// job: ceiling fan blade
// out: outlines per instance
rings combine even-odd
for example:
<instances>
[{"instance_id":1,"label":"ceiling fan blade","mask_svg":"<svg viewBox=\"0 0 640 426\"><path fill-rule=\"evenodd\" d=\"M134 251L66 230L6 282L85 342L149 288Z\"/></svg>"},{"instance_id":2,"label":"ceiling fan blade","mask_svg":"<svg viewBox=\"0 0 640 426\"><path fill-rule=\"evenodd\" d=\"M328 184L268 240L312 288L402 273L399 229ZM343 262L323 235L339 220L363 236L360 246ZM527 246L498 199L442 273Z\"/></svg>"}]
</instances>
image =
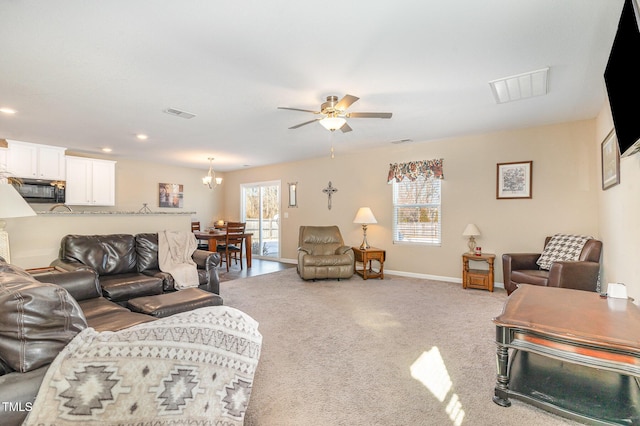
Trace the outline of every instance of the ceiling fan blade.
<instances>
[{"instance_id":1,"label":"ceiling fan blade","mask_svg":"<svg viewBox=\"0 0 640 426\"><path fill-rule=\"evenodd\" d=\"M352 129L346 122L341 128L340 126L340 130L344 133L352 131Z\"/></svg>"},{"instance_id":2,"label":"ceiling fan blade","mask_svg":"<svg viewBox=\"0 0 640 426\"><path fill-rule=\"evenodd\" d=\"M353 112L346 114L347 119L348 118L381 118L388 119L392 117L392 113L385 113L379 112L381 113L373 112Z\"/></svg>"},{"instance_id":3,"label":"ceiling fan blade","mask_svg":"<svg viewBox=\"0 0 640 426\"><path fill-rule=\"evenodd\" d=\"M333 107L337 110L343 111L345 110L351 105L359 99L358 97L347 94Z\"/></svg>"},{"instance_id":4,"label":"ceiling fan blade","mask_svg":"<svg viewBox=\"0 0 640 426\"><path fill-rule=\"evenodd\" d=\"M308 112L316 114L320 114L320 112L318 111L304 109L287 107L276 107L279 109L292 110L297 111Z\"/></svg>"},{"instance_id":5,"label":"ceiling fan blade","mask_svg":"<svg viewBox=\"0 0 640 426\"><path fill-rule=\"evenodd\" d=\"M299 124L291 127L288 128L290 129L296 129L305 125L321 120L323 118L318 118L316 119L315 119L305 122Z\"/></svg>"}]
</instances>

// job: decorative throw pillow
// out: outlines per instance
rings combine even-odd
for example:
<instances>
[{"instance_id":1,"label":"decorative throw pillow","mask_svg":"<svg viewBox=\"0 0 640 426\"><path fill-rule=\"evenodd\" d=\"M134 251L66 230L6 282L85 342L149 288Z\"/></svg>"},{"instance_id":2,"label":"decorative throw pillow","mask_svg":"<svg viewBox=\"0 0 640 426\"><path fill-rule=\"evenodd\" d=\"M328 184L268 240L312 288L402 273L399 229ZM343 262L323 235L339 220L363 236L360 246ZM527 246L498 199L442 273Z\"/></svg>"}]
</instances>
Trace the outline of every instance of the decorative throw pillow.
<instances>
[{"instance_id":1,"label":"decorative throw pillow","mask_svg":"<svg viewBox=\"0 0 640 426\"><path fill-rule=\"evenodd\" d=\"M560 261L577 261L587 240L594 238L590 236L580 235L554 234L544 249L543 252L537 261L540 269L549 270L553 262Z\"/></svg>"},{"instance_id":2,"label":"decorative throw pillow","mask_svg":"<svg viewBox=\"0 0 640 426\"><path fill-rule=\"evenodd\" d=\"M27 372L51 363L58 354L78 333L87 327L85 318L80 307L64 288L53 284L39 282L22 269L0 261L0 335L0 359L4 365L16 371Z\"/></svg>"}]
</instances>

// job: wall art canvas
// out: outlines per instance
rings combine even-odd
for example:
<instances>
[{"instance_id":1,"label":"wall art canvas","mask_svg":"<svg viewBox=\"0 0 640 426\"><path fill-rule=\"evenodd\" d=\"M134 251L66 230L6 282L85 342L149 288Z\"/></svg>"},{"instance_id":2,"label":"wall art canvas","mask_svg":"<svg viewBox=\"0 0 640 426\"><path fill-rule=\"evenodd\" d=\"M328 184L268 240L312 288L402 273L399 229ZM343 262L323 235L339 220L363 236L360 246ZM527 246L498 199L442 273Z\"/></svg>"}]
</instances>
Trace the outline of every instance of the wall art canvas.
<instances>
[{"instance_id":1,"label":"wall art canvas","mask_svg":"<svg viewBox=\"0 0 640 426\"><path fill-rule=\"evenodd\" d=\"M176 208L183 208L183 184L159 183L159 207Z\"/></svg>"}]
</instances>

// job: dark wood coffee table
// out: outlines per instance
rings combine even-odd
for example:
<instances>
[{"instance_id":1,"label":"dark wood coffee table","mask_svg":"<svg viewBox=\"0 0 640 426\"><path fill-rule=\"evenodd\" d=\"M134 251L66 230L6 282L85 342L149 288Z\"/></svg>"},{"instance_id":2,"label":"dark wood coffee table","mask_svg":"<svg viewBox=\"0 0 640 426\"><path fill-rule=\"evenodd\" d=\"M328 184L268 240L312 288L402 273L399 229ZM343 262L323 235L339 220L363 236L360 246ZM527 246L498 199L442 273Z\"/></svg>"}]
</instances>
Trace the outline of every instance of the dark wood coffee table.
<instances>
[{"instance_id":1,"label":"dark wood coffee table","mask_svg":"<svg viewBox=\"0 0 640 426\"><path fill-rule=\"evenodd\" d=\"M507 299L502 314L492 320L496 326L497 360L497 379L493 400L496 404L506 407L511 405L509 398L519 399L559 415L590 424L640 424L640 308L629 300L602 297L597 293L569 289L522 285Z\"/></svg>"}]
</instances>

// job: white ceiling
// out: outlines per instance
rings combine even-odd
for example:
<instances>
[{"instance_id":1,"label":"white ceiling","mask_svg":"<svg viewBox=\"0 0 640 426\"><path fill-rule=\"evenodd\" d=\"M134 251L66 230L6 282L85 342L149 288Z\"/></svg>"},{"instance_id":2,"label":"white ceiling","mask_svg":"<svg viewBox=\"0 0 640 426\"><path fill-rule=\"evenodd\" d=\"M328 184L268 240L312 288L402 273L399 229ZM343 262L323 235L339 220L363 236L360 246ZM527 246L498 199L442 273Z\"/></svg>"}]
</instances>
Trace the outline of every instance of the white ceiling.
<instances>
[{"instance_id":1,"label":"white ceiling","mask_svg":"<svg viewBox=\"0 0 640 426\"><path fill-rule=\"evenodd\" d=\"M332 142L337 154L379 146L408 137L418 144L447 137L594 118L606 100L602 77L622 6L623 0L473 0L451 1L413 0L357 0L327 3L289 0L198 1L194 0L94 0L74 1L0 0L0 106L19 110L14 116L0 115L0 138L63 146L74 151L99 154L101 147L111 147L113 156L207 169L209 156L215 157L214 170L223 171L328 155ZM351 133L329 132L316 122L291 131L287 128L316 117L309 113L276 109L280 106L317 110L328 95L342 96L347 93L360 97L347 111L393 112L391 120L350 118ZM503 104L495 103L488 81L549 67L549 95ZM162 113L168 107L197 114L189 121ZM148 141L136 141L136 132L149 134Z\"/></svg>"}]
</instances>

